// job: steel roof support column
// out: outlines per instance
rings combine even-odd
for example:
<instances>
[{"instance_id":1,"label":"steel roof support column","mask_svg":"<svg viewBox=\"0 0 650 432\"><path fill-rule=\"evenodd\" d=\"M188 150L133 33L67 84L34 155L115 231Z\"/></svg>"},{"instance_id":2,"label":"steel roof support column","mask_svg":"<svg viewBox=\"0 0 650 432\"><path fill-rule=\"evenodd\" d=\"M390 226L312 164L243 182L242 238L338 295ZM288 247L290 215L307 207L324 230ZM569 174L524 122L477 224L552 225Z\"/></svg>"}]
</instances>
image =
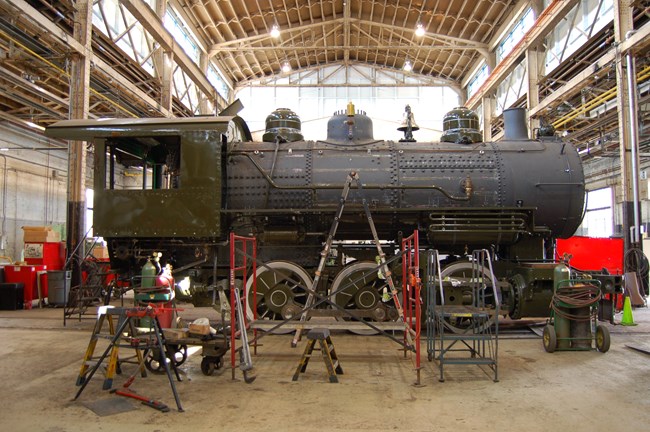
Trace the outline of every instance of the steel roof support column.
<instances>
[{"instance_id":1,"label":"steel roof support column","mask_svg":"<svg viewBox=\"0 0 650 432\"><path fill-rule=\"evenodd\" d=\"M215 111L214 107L206 97L202 96L199 101L199 111L201 115L214 115L216 110ZM206 76L208 76L209 56L204 52L200 52L199 66L200 68Z\"/></svg>"},{"instance_id":2,"label":"steel roof support column","mask_svg":"<svg viewBox=\"0 0 650 432\"><path fill-rule=\"evenodd\" d=\"M531 49L526 50L526 62L528 86L527 95L527 106L528 112L539 104L539 81L544 72L544 53L543 49L529 48ZM539 119L528 116L528 124L529 136L534 137L534 131L540 127L540 123Z\"/></svg>"},{"instance_id":3,"label":"steel roof support column","mask_svg":"<svg viewBox=\"0 0 650 432\"><path fill-rule=\"evenodd\" d=\"M630 81L635 88L635 77L628 81L628 74L635 72L627 69L625 57L620 52L616 52L616 61L617 102L620 143L621 184L623 196L622 203L622 219L621 224L625 242L625 252L638 243L638 232L632 232L639 228L635 222L639 220L638 174L638 148L633 147L638 145L631 132L633 122L637 122L636 107L630 106L634 102L630 97ZM632 9L625 0L615 0L614 5L614 30L616 43L620 44L627 38L628 34L633 28ZM633 87L632 92L636 91Z\"/></svg>"},{"instance_id":4,"label":"steel roof support column","mask_svg":"<svg viewBox=\"0 0 650 432\"><path fill-rule=\"evenodd\" d=\"M81 265L83 254L82 244L86 229L84 225L86 208L85 197L86 165L86 143L82 141L70 141L68 153L68 192L67 215L67 246L68 254L74 254L70 260L72 272L71 287L80 286L82 282ZM75 14L73 35L75 39L84 49L85 54L79 53L73 53L71 57L70 90L70 119L88 119L89 110L90 70L90 58L92 54L91 40L92 24L92 0L77 0L76 5L77 10Z\"/></svg>"},{"instance_id":5,"label":"steel roof support column","mask_svg":"<svg viewBox=\"0 0 650 432\"><path fill-rule=\"evenodd\" d=\"M154 54L155 70L161 84L161 95L160 104L167 112L167 117L173 117L172 106L173 97L172 92L173 79L172 75L173 71L173 55L172 51L159 46ZM161 24L166 12L168 4L168 0L157 0L155 7L156 14Z\"/></svg>"},{"instance_id":6,"label":"steel roof support column","mask_svg":"<svg viewBox=\"0 0 650 432\"><path fill-rule=\"evenodd\" d=\"M481 109L482 109L482 120L483 138L484 142L488 142L492 141L492 136L491 123L496 103L494 97L483 97Z\"/></svg>"}]
</instances>

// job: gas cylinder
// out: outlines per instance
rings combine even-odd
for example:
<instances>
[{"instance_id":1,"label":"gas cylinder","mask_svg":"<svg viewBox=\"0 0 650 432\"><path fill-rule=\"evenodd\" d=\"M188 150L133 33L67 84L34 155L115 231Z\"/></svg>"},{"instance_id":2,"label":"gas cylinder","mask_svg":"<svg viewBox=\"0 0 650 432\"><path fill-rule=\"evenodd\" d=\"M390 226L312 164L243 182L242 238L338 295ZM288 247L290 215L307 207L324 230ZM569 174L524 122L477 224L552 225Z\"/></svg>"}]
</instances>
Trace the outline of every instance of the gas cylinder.
<instances>
[{"instance_id":1,"label":"gas cylinder","mask_svg":"<svg viewBox=\"0 0 650 432\"><path fill-rule=\"evenodd\" d=\"M141 272L141 288L152 288L156 286L156 281L157 269L156 267L149 258L143 266Z\"/></svg>"},{"instance_id":2,"label":"gas cylinder","mask_svg":"<svg viewBox=\"0 0 650 432\"><path fill-rule=\"evenodd\" d=\"M166 264L161 273L156 280L156 286L162 288L160 289L170 295L170 300L174 298L174 292L175 282L172 273L172 268L170 264Z\"/></svg>"},{"instance_id":3,"label":"gas cylinder","mask_svg":"<svg viewBox=\"0 0 650 432\"><path fill-rule=\"evenodd\" d=\"M569 339L571 336L570 321L566 318L556 313L554 317L554 321L557 338L557 349L567 349L571 347L571 342ZM554 286L554 293L556 293L562 281L570 280L571 275L570 270L565 261L566 257L564 257L554 268L553 282ZM559 305L556 307L562 311L569 311L566 309ZM567 287L566 283L561 286Z\"/></svg>"}]
</instances>

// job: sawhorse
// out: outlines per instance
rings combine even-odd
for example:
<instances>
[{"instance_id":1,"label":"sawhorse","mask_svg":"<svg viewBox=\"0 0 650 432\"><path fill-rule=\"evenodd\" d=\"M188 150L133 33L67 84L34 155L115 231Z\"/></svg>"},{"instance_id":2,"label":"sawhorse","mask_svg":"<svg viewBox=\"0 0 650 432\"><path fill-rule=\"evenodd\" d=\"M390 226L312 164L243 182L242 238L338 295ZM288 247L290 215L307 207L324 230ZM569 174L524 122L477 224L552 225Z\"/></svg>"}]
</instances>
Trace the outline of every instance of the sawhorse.
<instances>
[{"instance_id":1,"label":"sawhorse","mask_svg":"<svg viewBox=\"0 0 650 432\"><path fill-rule=\"evenodd\" d=\"M138 367L143 368L142 354L138 350L158 349L161 357L161 362L164 366L179 412L183 411L173 378L171 374L170 363L178 380L181 380L174 361L168 362L164 357L173 358L173 352L169 352L164 340L157 316L159 311L150 305L146 307L126 308L111 308L99 317L92 335L77 382L80 387L73 400L78 398L110 352L111 358L108 365L107 378L102 389L107 390L112 386L112 378L115 372L118 358L118 347L127 346L136 349L140 362ZM119 317L117 329L113 333L108 346L91 369L88 360L92 357L103 322L102 318L108 315L109 325L112 331L113 325L110 315L118 315ZM135 327L133 320L149 316L151 323L152 333L148 340L142 341L135 337ZM123 334L128 327L131 333L131 343L127 345L120 344Z\"/></svg>"},{"instance_id":2,"label":"sawhorse","mask_svg":"<svg viewBox=\"0 0 650 432\"><path fill-rule=\"evenodd\" d=\"M343 370L340 364L333 344L331 338L329 329L323 328L310 330L307 335L308 340L307 345L292 380L297 381L300 374L305 372L307 367L316 343L318 341L321 353L327 369L330 383L338 383L337 374L343 374Z\"/></svg>"},{"instance_id":3,"label":"sawhorse","mask_svg":"<svg viewBox=\"0 0 650 432\"><path fill-rule=\"evenodd\" d=\"M113 315L117 315L118 319L117 325L121 327L124 317L124 311L120 308L115 310L111 307L103 307L103 310L100 309L99 314L91 335L90 341L88 345L76 383L77 387L83 385L87 380L87 376L91 368L96 363L93 357L99 338L112 339L116 336L115 325L113 321ZM115 372L120 373L119 345L113 344L111 348L109 360L106 367L105 378L103 385L104 390L111 389ZM147 374L143 362L143 353L134 346L138 365L140 365L141 376L145 378ZM136 333L136 329L133 322L129 322L128 327L123 329L126 330L129 337L135 337ZM109 334L102 333L105 322L108 323Z\"/></svg>"}]
</instances>

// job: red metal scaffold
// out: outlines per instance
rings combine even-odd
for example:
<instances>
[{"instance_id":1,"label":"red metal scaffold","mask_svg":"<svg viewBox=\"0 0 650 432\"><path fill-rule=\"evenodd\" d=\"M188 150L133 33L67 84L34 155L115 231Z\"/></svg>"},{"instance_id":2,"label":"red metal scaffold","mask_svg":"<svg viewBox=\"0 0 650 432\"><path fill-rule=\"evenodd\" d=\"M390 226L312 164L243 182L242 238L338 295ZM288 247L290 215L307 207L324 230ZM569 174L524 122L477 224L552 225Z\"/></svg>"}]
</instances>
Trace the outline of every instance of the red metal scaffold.
<instances>
[{"instance_id":1,"label":"red metal scaffold","mask_svg":"<svg viewBox=\"0 0 650 432\"><path fill-rule=\"evenodd\" d=\"M412 235L402 240L402 270L403 278L402 285L403 303L405 328L404 337L404 346L408 345L407 333L411 333L413 346L413 350L415 354L415 368L417 376L416 385L420 385L420 372L421 368L420 357L421 313L422 302L421 297L421 281L419 273L419 240L417 229ZM405 348L404 354L406 358L407 351Z\"/></svg>"},{"instance_id":2,"label":"red metal scaffold","mask_svg":"<svg viewBox=\"0 0 650 432\"><path fill-rule=\"evenodd\" d=\"M253 280L253 298L256 299L257 289L257 280L256 276L257 262L256 238L240 236L230 233L230 272L229 276L231 313L231 338L230 342L231 358L232 379L235 379L236 351L240 351L240 368L243 372L245 381L249 383L255 379L248 374L253 368L247 333L249 325L245 311L247 310L247 300L246 295L240 296L236 282L237 272L241 272L242 286L246 286L248 274L248 258L251 257L251 269ZM236 349L236 335L240 335L241 347ZM257 310L253 307L253 321L257 318ZM257 341L257 330L254 328L254 341Z\"/></svg>"},{"instance_id":3,"label":"red metal scaffold","mask_svg":"<svg viewBox=\"0 0 650 432\"><path fill-rule=\"evenodd\" d=\"M406 351L415 353L415 368L417 375L416 385L420 385L420 372L421 284L419 273L419 246L417 230L403 241L400 253L387 261L379 239L367 201L364 197L362 202L377 250L379 261L374 271L381 273L386 280L398 317L394 322L380 322L364 321L345 308L330 299L336 292L325 294L317 292L318 279L329 253L351 185L354 182L359 190L359 195L363 196L363 187L356 172L351 172L345 183L337 212L324 247L314 281L311 287L303 287L309 294L302 310L280 321L257 321L257 304L256 267L253 267L253 294L252 305L253 319L251 327L255 330L262 328L268 332L259 335L255 334L253 341L255 347L259 339L266 334L270 334L280 327L285 326L296 330L292 346L296 347L302 329L309 327L308 319L311 311L321 304L325 303L340 311L343 315L378 332L402 346L406 357ZM233 292L238 293L235 288L236 271L247 271L246 256L256 263L254 238L242 237L231 234L231 271L230 275L231 297L231 309L240 304L233 299ZM403 292L401 300L392 278L392 272L387 264L401 256L403 262ZM234 378L235 358L235 351L243 351L248 349L248 342L243 340L241 349L231 349L231 359ZM355 324L350 321L335 322L337 329L342 329ZM387 331L403 330L403 340L398 339ZM244 262L238 266L236 262L236 252L244 257ZM252 242L253 254L247 254L246 245ZM333 323L318 323L319 327L331 328ZM241 242L244 251L236 250L237 240ZM246 318L242 317L243 328L247 328ZM246 286L246 274L243 274L243 285ZM246 372L245 364L240 363L240 368ZM231 343L233 348L236 337L232 336ZM238 328L233 324L233 335ZM244 310L246 307L246 299L244 299Z\"/></svg>"}]
</instances>

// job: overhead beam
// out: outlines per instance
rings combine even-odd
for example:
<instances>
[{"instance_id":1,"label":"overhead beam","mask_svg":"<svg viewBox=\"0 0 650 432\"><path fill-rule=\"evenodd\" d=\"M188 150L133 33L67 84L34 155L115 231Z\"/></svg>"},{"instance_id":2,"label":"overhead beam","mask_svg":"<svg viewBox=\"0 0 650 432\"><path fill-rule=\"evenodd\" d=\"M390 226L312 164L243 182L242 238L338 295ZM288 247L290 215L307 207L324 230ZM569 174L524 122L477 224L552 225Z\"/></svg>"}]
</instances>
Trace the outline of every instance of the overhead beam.
<instances>
[{"instance_id":1,"label":"overhead beam","mask_svg":"<svg viewBox=\"0 0 650 432\"><path fill-rule=\"evenodd\" d=\"M0 111L0 118L23 127L37 131L41 133L45 131L45 127L36 124L30 121L25 120L14 116L10 114Z\"/></svg>"},{"instance_id":2,"label":"overhead beam","mask_svg":"<svg viewBox=\"0 0 650 432\"><path fill-rule=\"evenodd\" d=\"M650 45L650 23L646 23L645 25L636 31L633 35L622 42L616 47L611 49L596 61L589 65L567 82L560 88L556 90L550 95L542 100L538 105L530 110L529 115L534 116L539 115L552 106L580 92L580 90L594 80L596 72L610 64L616 60L617 52L622 55L630 51L635 51L638 49L642 49Z\"/></svg>"},{"instance_id":3,"label":"overhead beam","mask_svg":"<svg viewBox=\"0 0 650 432\"><path fill-rule=\"evenodd\" d=\"M534 25L525 35L522 39L512 50L496 67L481 87L467 102L467 107L471 109L476 109L480 103L482 98L488 96L494 91L507 75L511 73L518 64L518 61L529 47L534 47L542 43L547 34L554 29L559 22L578 4L580 0L554 0L543 12L537 19Z\"/></svg>"},{"instance_id":4,"label":"overhead beam","mask_svg":"<svg viewBox=\"0 0 650 432\"><path fill-rule=\"evenodd\" d=\"M341 50L368 49L373 50L377 49L381 50L400 49L413 49L413 46L409 45L340 45L336 46L328 45L311 45L307 46L296 46L248 47L225 47L219 50L222 52L246 52L269 51L303 51L328 49ZM436 45L432 45L428 46L416 47L422 51L435 50L476 50L476 48L465 46L456 46L444 45L440 46Z\"/></svg>"},{"instance_id":5,"label":"overhead beam","mask_svg":"<svg viewBox=\"0 0 650 432\"><path fill-rule=\"evenodd\" d=\"M454 44L459 43L476 50L489 50L488 44L451 36L430 32L426 32L423 37L428 38L444 40ZM396 32L410 31L414 33L416 29L405 29L403 27L382 23L366 20L353 19L352 22L356 24L363 24L387 29ZM424 48L424 45L416 45L411 48Z\"/></svg>"},{"instance_id":6,"label":"overhead beam","mask_svg":"<svg viewBox=\"0 0 650 432\"><path fill-rule=\"evenodd\" d=\"M494 51L497 46L516 23L527 7L532 7L531 0L519 0L511 9L504 21L504 23L493 36L488 43L490 51ZM543 9L534 15L539 17Z\"/></svg>"},{"instance_id":7,"label":"overhead beam","mask_svg":"<svg viewBox=\"0 0 650 432\"><path fill-rule=\"evenodd\" d=\"M212 45L208 53L211 58L226 47L234 46L239 47L247 46L247 44L261 42L267 40L274 39L268 34L263 34L259 35L256 35L223 42ZM304 31L313 28L318 28L324 25L328 26L344 24L344 18L339 18L333 20L323 21L282 29L281 32L286 33L292 33L298 31Z\"/></svg>"},{"instance_id":8,"label":"overhead beam","mask_svg":"<svg viewBox=\"0 0 650 432\"><path fill-rule=\"evenodd\" d=\"M343 2L344 8L344 45L343 49L344 53L344 64L347 65L349 61L350 57L350 53L351 25L351 1Z\"/></svg>"},{"instance_id":9,"label":"overhead beam","mask_svg":"<svg viewBox=\"0 0 650 432\"><path fill-rule=\"evenodd\" d=\"M171 112L163 108L161 104L156 101L117 72L108 64L98 57L90 52L70 35L60 28L49 19L34 8L24 0L5 0L20 10L40 27L56 38L60 42L77 53L88 57L97 68L101 69L104 74L125 90L144 102L149 106L157 110L166 116L171 116Z\"/></svg>"},{"instance_id":10,"label":"overhead beam","mask_svg":"<svg viewBox=\"0 0 650 432\"><path fill-rule=\"evenodd\" d=\"M209 56L214 56L220 51L229 50L239 50L243 48L250 49L249 44L260 42L267 40L272 39L270 35L256 35L223 42L212 45L209 51ZM449 42L448 49L471 49L488 51L488 44L460 38L435 33L427 32L424 36L433 39L444 40ZM283 29L282 32L290 32L303 31L322 26L342 25L346 22L346 18L339 18L332 20L319 22ZM393 31L398 31L402 32L406 29L402 27L366 20L362 20L350 18L348 21L352 24L357 25L365 25L383 28ZM427 45L417 45L410 48L428 49ZM258 48L268 50L280 48L275 46L260 47ZM434 49L443 49L440 45ZM462 44L460 46L452 44ZM320 45L320 49L325 48ZM231 49L226 48L231 46ZM291 49L287 46L286 49Z\"/></svg>"},{"instance_id":11,"label":"overhead beam","mask_svg":"<svg viewBox=\"0 0 650 432\"><path fill-rule=\"evenodd\" d=\"M60 97L16 74L5 68L0 66L0 72L4 78L12 84L22 88L46 101L59 105L62 107L68 108L68 100Z\"/></svg>"},{"instance_id":12,"label":"overhead beam","mask_svg":"<svg viewBox=\"0 0 650 432\"><path fill-rule=\"evenodd\" d=\"M393 79L392 74L398 73L403 76L408 77L413 77L422 81L412 85L408 84L392 83L386 87L439 87L443 86L451 88L458 92L461 91L458 83L452 80L413 73L406 73L400 70L390 69L373 65L353 61L348 64L347 67L358 66L367 67L375 70L380 73L384 72L388 72L392 75L386 75ZM271 82L287 75L283 75L272 76L261 78L256 78L239 82L236 88L235 92L242 88L256 85L277 86ZM317 65L307 68L301 69L299 73L303 74L323 69L323 65ZM336 62L328 63L327 67L338 67L334 73L340 68L345 66L343 60ZM339 86L360 87L363 85L349 84L351 85L340 84ZM380 87L384 85L374 84L374 86ZM288 87L299 85L287 84ZM304 83L299 86L309 86Z\"/></svg>"},{"instance_id":13,"label":"overhead beam","mask_svg":"<svg viewBox=\"0 0 650 432\"><path fill-rule=\"evenodd\" d=\"M197 86L212 102L216 106L221 106L217 102L219 98L218 93L198 66L174 40L173 36L169 32L163 25L159 16L142 0L119 0L122 5L136 18L146 31L150 33L154 39L158 42L165 51L172 51L175 61Z\"/></svg>"},{"instance_id":14,"label":"overhead beam","mask_svg":"<svg viewBox=\"0 0 650 432\"><path fill-rule=\"evenodd\" d=\"M209 37L206 33L205 30L206 25L203 25L195 21L193 16L196 13L190 13L193 8L188 8L186 4L178 0L167 0L163 3L171 4L173 6L174 12L181 16L186 23L190 24L194 21L196 26L202 25L204 36L199 35L195 33L195 35L201 48L204 53L208 54L208 61L212 57L209 53L211 44ZM225 72L221 65L215 62L213 65L217 70L226 84L231 90L234 88L234 84L230 77ZM211 16L210 21L206 26L217 26ZM158 9L163 1L161 0L156 0L156 8ZM199 2L203 10L207 10L206 7L205 2ZM161 14L156 10L159 16L163 17L165 14Z\"/></svg>"}]
</instances>

